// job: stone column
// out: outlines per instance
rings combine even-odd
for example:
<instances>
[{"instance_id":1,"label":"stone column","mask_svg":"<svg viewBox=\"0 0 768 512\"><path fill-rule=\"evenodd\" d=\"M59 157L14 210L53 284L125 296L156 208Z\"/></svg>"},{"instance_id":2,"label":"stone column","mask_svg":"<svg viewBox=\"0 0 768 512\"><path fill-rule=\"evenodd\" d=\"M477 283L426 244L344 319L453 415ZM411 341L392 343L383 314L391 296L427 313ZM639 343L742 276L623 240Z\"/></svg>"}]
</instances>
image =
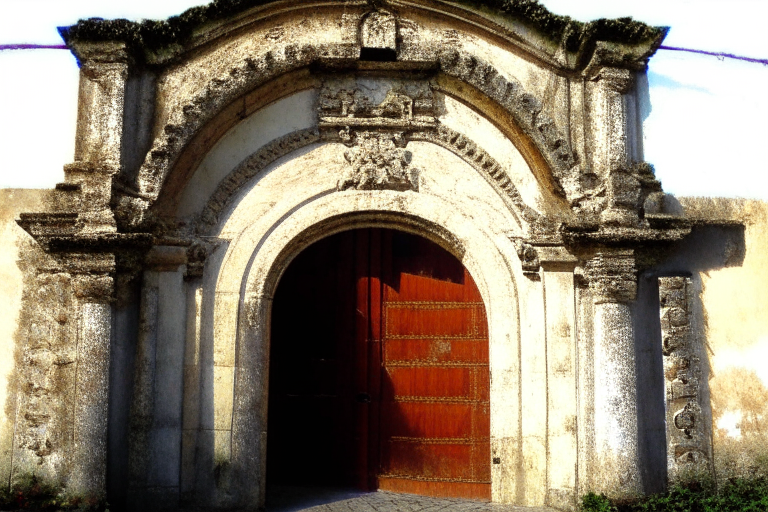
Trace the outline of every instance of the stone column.
<instances>
[{"instance_id":1,"label":"stone column","mask_svg":"<svg viewBox=\"0 0 768 512\"><path fill-rule=\"evenodd\" d=\"M594 300L594 363L595 381L594 400L595 406L594 419L595 425L594 440L595 446L593 480L602 492L613 495L631 495L641 492L641 485L638 454L637 385L633 323L630 304L635 299L637 290L634 251L630 250L620 250L612 249L599 252L587 263L586 270Z\"/></svg>"},{"instance_id":2,"label":"stone column","mask_svg":"<svg viewBox=\"0 0 768 512\"><path fill-rule=\"evenodd\" d=\"M78 299L79 321L78 328L76 382L75 388L72 468L68 489L73 494L103 499L106 495L107 445L110 351L113 315L112 306L114 291L113 277L105 274L76 274L73 279L74 292Z\"/></svg>"}]
</instances>

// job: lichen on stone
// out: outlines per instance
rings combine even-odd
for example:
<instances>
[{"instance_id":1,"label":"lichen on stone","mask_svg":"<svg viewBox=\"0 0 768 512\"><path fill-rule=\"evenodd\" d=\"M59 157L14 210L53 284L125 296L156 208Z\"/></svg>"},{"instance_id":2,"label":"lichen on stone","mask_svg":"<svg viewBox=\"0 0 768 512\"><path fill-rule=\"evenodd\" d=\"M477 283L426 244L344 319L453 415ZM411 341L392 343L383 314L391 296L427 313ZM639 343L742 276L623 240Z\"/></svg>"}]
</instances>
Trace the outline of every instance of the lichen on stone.
<instances>
[{"instance_id":1,"label":"lichen on stone","mask_svg":"<svg viewBox=\"0 0 768 512\"><path fill-rule=\"evenodd\" d=\"M106 20L99 18L80 20L77 24L67 27L59 27L59 32L68 46L74 41L123 41L137 52L162 53L170 47L187 43L196 31L207 24L227 18L251 8L271 3L276 0L215 0L206 5L190 8L181 14L164 20L145 20L138 22L122 19ZM666 27L654 27L627 17L615 19L600 19L584 23L566 16L554 14L536 0L452 0L454 2L475 10L490 10L534 28L548 39L564 46L571 53L580 49L593 47L597 40L632 45L649 44L655 49L667 33Z\"/></svg>"}]
</instances>

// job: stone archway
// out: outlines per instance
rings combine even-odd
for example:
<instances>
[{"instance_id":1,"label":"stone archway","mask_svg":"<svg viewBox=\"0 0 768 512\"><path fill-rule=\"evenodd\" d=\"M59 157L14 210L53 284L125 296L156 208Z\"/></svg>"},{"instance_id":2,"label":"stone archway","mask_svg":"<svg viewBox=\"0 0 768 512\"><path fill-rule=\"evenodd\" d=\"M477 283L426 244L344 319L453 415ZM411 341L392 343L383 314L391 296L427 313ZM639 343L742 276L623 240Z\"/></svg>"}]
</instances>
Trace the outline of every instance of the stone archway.
<instances>
[{"instance_id":1,"label":"stone archway","mask_svg":"<svg viewBox=\"0 0 768 512\"><path fill-rule=\"evenodd\" d=\"M424 237L450 251L471 272L487 310L490 358L491 473L492 501L569 509L582 491L616 489L634 494L642 489L638 435L632 306L647 247L675 242L690 233L689 221L652 214L645 201L662 190L643 161L637 111L646 60L663 40L664 30L625 20L583 25L539 11L488 10L441 0L397 0L391 13L377 1L217 2L166 22L84 21L62 33L82 65L76 153L45 214L23 214L20 224L58 261L49 270L68 276L76 300L69 309L78 369L77 392L54 402L77 412L60 451L72 464L70 489L105 494L108 435L110 467L130 477L110 476L118 493L151 503L198 503L213 509L255 508L264 502L267 394L271 305L280 276L300 252L319 239L357 227L397 229ZM45 440L34 421L19 431L33 440L17 460L29 460ZM101 399L111 385L116 402Z\"/></svg>"},{"instance_id":2,"label":"stone archway","mask_svg":"<svg viewBox=\"0 0 768 512\"><path fill-rule=\"evenodd\" d=\"M219 454L230 460L236 481L259 482L259 486L242 486L252 494L241 499L262 503L265 495L266 420L269 337L272 300L280 277L294 257L316 240L353 227L387 227L421 235L441 245L456 256L476 279L479 291L487 308L491 360L490 373L501 376L491 387L491 449L495 457L504 459L508 464L492 466L492 489L495 496L510 492L514 481L505 473L512 473L521 459L516 435L521 411L517 392L508 393L518 385L520 332L516 278L518 262L506 261L496 239L485 232L484 228L447 205L437 206L416 194L408 194L400 201L391 201L398 194L391 192L350 192L317 198L304 208L290 214L277 225L266 229L265 238L244 234L228 247L221 268L216 272L218 283L213 313L215 325L221 326L214 339L214 352L222 354L232 349L234 366L219 369L233 380L223 379L213 395L233 397L231 412L222 411L224 421L214 420L216 424L231 425L231 450ZM231 309L235 302L240 304L239 316ZM244 261L236 255L241 251L250 255ZM236 285L236 291L226 292L230 285Z\"/></svg>"}]
</instances>

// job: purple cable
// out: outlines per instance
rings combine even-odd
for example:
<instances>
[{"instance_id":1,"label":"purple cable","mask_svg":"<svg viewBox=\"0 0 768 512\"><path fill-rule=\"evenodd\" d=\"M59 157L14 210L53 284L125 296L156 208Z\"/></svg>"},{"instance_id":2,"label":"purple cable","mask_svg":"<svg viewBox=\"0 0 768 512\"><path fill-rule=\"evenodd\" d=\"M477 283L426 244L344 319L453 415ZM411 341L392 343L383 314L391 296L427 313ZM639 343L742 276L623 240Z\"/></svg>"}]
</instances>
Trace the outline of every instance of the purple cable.
<instances>
[{"instance_id":1,"label":"purple cable","mask_svg":"<svg viewBox=\"0 0 768 512\"><path fill-rule=\"evenodd\" d=\"M68 49L66 45L50 45L28 44L0 44L0 51L5 50L13 50L36 49Z\"/></svg>"},{"instance_id":2,"label":"purple cable","mask_svg":"<svg viewBox=\"0 0 768 512\"><path fill-rule=\"evenodd\" d=\"M758 63L764 65L768 65L768 59L761 59L739 56L733 54L720 52L712 52L701 50L691 49L679 47L665 46L661 45L659 49L663 50L680 51L713 56L720 58L728 58L746 61L749 62Z\"/></svg>"}]
</instances>

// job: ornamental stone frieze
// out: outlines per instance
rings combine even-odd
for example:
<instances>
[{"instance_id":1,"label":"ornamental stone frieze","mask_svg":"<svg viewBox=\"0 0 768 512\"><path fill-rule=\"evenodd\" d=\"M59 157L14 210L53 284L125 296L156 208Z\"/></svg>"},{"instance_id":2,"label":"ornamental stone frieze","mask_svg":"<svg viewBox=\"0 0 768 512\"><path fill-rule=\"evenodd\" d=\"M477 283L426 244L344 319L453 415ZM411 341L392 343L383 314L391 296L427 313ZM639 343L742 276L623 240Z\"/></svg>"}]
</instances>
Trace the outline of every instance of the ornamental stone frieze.
<instances>
[{"instance_id":1,"label":"ornamental stone frieze","mask_svg":"<svg viewBox=\"0 0 768 512\"><path fill-rule=\"evenodd\" d=\"M669 475L672 480L685 476L686 472L708 471L711 460L711 427L704 412L703 372L702 366L707 359L696 331L693 312L695 294L692 279L683 276L658 277L663 362L664 366L667 439L667 462Z\"/></svg>"},{"instance_id":2,"label":"ornamental stone frieze","mask_svg":"<svg viewBox=\"0 0 768 512\"><path fill-rule=\"evenodd\" d=\"M326 140L337 140L351 148L343 153L349 167L338 183L337 189L418 191L418 170L410 166L412 154L405 149L414 132L423 133L436 130L435 100L431 85L428 80L399 80L386 77L378 78L351 77L344 79L327 79L320 92L318 106L319 127L322 135Z\"/></svg>"}]
</instances>

